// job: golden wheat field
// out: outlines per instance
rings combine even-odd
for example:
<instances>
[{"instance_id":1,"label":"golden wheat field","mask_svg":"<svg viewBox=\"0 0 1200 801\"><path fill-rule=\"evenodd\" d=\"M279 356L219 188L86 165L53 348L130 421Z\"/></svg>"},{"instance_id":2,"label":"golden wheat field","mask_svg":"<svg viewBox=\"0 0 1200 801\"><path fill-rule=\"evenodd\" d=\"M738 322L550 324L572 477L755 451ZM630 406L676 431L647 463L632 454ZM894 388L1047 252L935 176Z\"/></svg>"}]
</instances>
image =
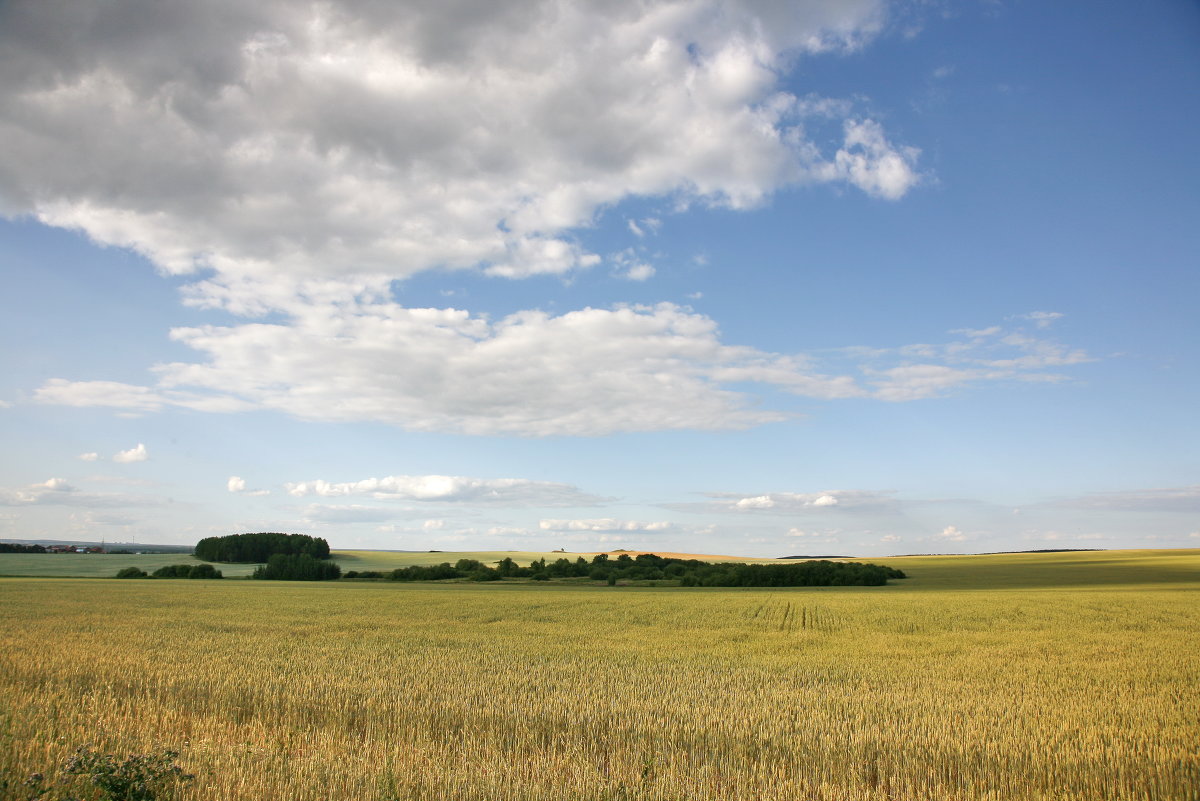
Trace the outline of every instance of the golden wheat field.
<instances>
[{"instance_id":1,"label":"golden wheat field","mask_svg":"<svg viewBox=\"0 0 1200 801\"><path fill-rule=\"evenodd\" d=\"M189 801L292 799L678 799L1000 801L1200 798L1200 551L1118 559L1110 555L877 560L907 570L912 578L881 588L709 589L504 585L70 579L0 579L0 765L14 799L20 779L37 770L53 779L64 758L83 743L116 755L170 746L196 780L174 796Z\"/></svg>"}]
</instances>

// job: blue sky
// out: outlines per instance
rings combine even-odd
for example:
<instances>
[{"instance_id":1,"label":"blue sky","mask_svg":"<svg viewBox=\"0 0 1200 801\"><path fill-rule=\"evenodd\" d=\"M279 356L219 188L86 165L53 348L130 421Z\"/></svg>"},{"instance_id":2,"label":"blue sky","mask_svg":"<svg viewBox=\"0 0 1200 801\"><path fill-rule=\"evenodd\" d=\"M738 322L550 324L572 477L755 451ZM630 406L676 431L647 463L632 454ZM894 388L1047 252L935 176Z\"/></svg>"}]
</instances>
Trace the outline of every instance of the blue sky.
<instances>
[{"instance_id":1,"label":"blue sky","mask_svg":"<svg viewBox=\"0 0 1200 801\"><path fill-rule=\"evenodd\" d=\"M347 0L309 9L286 2L153 4L123 0L97 7L14 2L0 7L0 271L4 371L0 371L0 537L184 543L236 531L296 531L326 537L333 546L424 550L632 548L755 555L969 552L1065 547L1200 547L1200 438L1195 420L1200 272L1200 11L1193 2L1031 3L744 2L476 4L397 10Z\"/></svg>"}]
</instances>

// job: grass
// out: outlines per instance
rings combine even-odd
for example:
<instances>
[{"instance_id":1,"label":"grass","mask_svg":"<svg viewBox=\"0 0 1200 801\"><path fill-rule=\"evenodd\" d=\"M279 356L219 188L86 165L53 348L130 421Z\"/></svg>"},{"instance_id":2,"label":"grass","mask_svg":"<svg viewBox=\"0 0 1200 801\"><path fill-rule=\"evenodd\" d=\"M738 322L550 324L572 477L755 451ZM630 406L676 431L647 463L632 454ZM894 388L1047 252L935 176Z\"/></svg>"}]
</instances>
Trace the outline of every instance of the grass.
<instances>
[{"instance_id":1,"label":"grass","mask_svg":"<svg viewBox=\"0 0 1200 801\"><path fill-rule=\"evenodd\" d=\"M148 573L167 565L204 563L190 555L182 553L150 554L16 554L2 553L0 557L0 576L18 577L81 578L112 578L120 569L131 566L139 568ZM226 577L249 576L256 565L238 565L214 563Z\"/></svg>"},{"instance_id":2,"label":"grass","mask_svg":"<svg viewBox=\"0 0 1200 801\"><path fill-rule=\"evenodd\" d=\"M111 577L121 568L135 566L149 573L165 565L202 562L187 554L5 554L0 554L0 576L25 577ZM559 552L501 551L493 552L408 552L343 550L331 552L331 557L344 570L370 570L387 571L411 565L430 565L448 562L452 564L462 558L476 559L492 565L508 556L522 564L544 558L549 562L565 557L573 560L580 554ZM226 577L250 576L256 565L214 563ZM710 558L706 561L723 561Z\"/></svg>"},{"instance_id":3,"label":"grass","mask_svg":"<svg viewBox=\"0 0 1200 801\"><path fill-rule=\"evenodd\" d=\"M1101 801L1197 799L1200 765L1196 734L1200 704L1200 550L880 559L910 572L912 579L880 588L708 589L452 584L222 582L2 579L0 588L0 775L48 774L81 743L115 755L174 748L196 781L178 792L181 801L252 799L522 799L677 799L747 801Z\"/></svg>"},{"instance_id":4,"label":"grass","mask_svg":"<svg viewBox=\"0 0 1200 801\"><path fill-rule=\"evenodd\" d=\"M902 584L923 589L1006 589L1073 587L1115 588L1120 586L1141 587L1176 585L1195 587L1200 580L1200 549L1161 549L972 555L891 557L859 560L880 563L903 570L916 580Z\"/></svg>"}]
</instances>

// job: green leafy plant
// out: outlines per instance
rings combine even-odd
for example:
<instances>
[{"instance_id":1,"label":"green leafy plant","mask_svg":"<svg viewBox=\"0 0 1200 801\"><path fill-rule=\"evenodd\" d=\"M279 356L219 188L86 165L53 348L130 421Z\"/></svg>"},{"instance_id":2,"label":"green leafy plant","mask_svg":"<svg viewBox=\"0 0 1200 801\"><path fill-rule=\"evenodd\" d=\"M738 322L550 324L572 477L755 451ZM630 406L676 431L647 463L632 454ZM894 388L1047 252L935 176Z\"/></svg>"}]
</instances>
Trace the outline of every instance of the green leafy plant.
<instances>
[{"instance_id":1,"label":"green leafy plant","mask_svg":"<svg viewBox=\"0 0 1200 801\"><path fill-rule=\"evenodd\" d=\"M112 754L103 754L83 745L63 765L63 773L89 777L92 784L101 790L106 801L152 801L169 798L174 789L181 784L194 780L194 775L185 773L175 761L180 753L167 749L157 753L131 754L123 760Z\"/></svg>"}]
</instances>

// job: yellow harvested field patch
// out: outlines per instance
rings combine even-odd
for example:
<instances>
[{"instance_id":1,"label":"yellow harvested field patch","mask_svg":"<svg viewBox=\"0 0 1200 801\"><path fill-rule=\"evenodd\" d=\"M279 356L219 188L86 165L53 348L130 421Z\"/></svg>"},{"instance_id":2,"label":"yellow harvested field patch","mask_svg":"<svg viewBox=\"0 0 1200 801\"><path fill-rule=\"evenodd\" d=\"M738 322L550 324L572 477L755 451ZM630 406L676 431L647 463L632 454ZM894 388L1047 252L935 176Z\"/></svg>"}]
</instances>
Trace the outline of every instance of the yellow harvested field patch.
<instances>
[{"instance_id":1,"label":"yellow harvested field patch","mask_svg":"<svg viewBox=\"0 0 1200 801\"><path fill-rule=\"evenodd\" d=\"M704 561L735 561L754 562L779 561L774 559L758 557L748 557L708 554L697 554L656 550L616 550L608 551L591 552L579 554L589 559L601 553L607 554L611 558L617 558L623 554L635 558L641 554L654 554L666 558L689 559ZM576 554L559 554L559 556L576 556Z\"/></svg>"}]
</instances>

